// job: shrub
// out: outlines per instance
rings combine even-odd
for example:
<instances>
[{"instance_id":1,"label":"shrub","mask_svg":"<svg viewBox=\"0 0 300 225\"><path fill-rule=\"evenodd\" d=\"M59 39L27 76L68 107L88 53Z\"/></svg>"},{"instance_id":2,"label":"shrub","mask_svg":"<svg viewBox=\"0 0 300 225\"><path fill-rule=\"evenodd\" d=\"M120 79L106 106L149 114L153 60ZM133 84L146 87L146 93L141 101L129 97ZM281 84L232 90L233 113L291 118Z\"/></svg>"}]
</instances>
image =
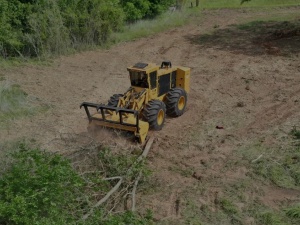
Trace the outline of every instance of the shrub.
<instances>
[{"instance_id":1,"label":"shrub","mask_svg":"<svg viewBox=\"0 0 300 225\"><path fill-rule=\"evenodd\" d=\"M133 173L125 174L129 176L124 187L128 188L132 183L131 176L141 165L132 165L132 157L127 158L119 156L114 156L107 148L101 149L95 148L95 152L102 152L98 157L104 167L107 171L96 170L92 173L90 165L85 165L82 161L82 166L87 168L79 174L72 166L71 162L59 155L31 148L22 143L8 158L2 159L6 161L0 164L0 224L43 224L102 224L106 225L121 224L151 224L152 216L148 213L144 218L134 213L127 211L115 214L108 213L120 200L123 204L124 198L124 189L119 192L111 201L107 201L105 205L94 208L95 202L99 201L114 185L107 181L103 180L101 174L103 173L109 176L114 174L123 175L131 164ZM90 212L92 207L94 209L90 215L86 220L82 220L83 216ZM82 156L78 158L89 159Z\"/></svg>"},{"instance_id":2,"label":"shrub","mask_svg":"<svg viewBox=\"0 0 300 225\"><path fill-rule=\"evenodd\" d=\"M68 36L68 30L64 25L62 16L56 0L48 0L46 1L42 1L41 0L42 4L37 3L32 6L31 14L27 15L28 30L24 32L24 36L23 41L24 45L23 50L23 54L40 57L41 56L55 54L61 54L66 52L70 43Z\"/></svg>"},{"instance_id":3,"label":"shrub","mask_svg":"<svg viewBox=\"0 0 300 225\"><path fill-rule=\"evenodd\" d=\"M82 192L83 181L74 171L67 160L59 156L41 151L37 149L30 149L22 144L17 152L13 153L12 156L14 163L0 178L0 224L65 224L71 221L73 217L67 212L72 212L75 208L79 207L76 197Z\"/></svg>"},{"instance_id":4,"label":"shrub","mask_svg":"<svg viewBox=\"0 0 300 225\"><path fill-rule=\"evenodd\" d=\"M154 18L154 17L159 15L163 12L167 10L171 5L175 4L175 0L124 0L120 2L122 6L126 16L126 21L132 22L135 21L142 19L149 18Z\"/></svg>"}]
</instances>

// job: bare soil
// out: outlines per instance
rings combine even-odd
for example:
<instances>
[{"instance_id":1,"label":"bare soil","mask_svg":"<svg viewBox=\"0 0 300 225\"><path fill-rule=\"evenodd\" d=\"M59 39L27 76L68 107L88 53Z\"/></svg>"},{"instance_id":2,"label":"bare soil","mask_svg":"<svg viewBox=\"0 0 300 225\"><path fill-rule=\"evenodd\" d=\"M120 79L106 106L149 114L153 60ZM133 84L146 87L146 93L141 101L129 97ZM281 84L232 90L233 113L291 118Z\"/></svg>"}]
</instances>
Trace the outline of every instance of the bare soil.
<instances>
[{"instance_id":1,"label":"bare soil","mask_svg":"<svg viewBox=\"0 0 300 225\"><path fill-rule=\"evenodd\" d=\"M286 15L300 11L299 7L271 9L267 12L256 10L225 10L205 11L191 23L183 27L167 30L159 34L115 46L108 50L89 51L59 58L50 66L29 65L2 71L7 81L21 85L22 89L41 103L50 105L48 112L11 122L8 129L0 129L1 141L12 141L24 138L36 140L43 148L64 154L72 150L73 145L83 145L88 143L90 135L87 131L87 121L85 113L79 106L83 101L105 103L112 94L125 92L130 84L128 78L126 67L138 62L154 62L159 64L164 60L171 60L173 65L183 65L191 68L191 90L188 96L188 103L186 111L180 118L167 118L164 128L158 132L150 132L156 139L149 157L149 167L153 170L151 190L139 192L138 207L142 212L147 208L153 210L156 221L183 221L189 216L185 214L189 200L195 202L197 206L208 205L212 211L217 211L216 202L219 198L226 197L228 188L247 177L249 168L245 167L237 154L239 150L257 143L269 148L280 145L280 138L288 133L294 125L300 126L300 32L292 29L288 22L286 29L279 26L280 22L264 22L258 25L259 29L240 29L235 25L265 18L271 15ZM266 205L276 210L283 201L300 201L300 190L282 189L269 183L258 183L250 185L252 189L245 192L246 201L252 201L257 197ZM136 144L117 132L102 130L92 137L106 144L128 147ZM254 218L247 218L246 223L251 224ZM299 24L300 16L292 21ZM239 208L243 209L243 203L240 203ZM224 129L216 129L217 125Z\"/></svg>"}]
</instances>

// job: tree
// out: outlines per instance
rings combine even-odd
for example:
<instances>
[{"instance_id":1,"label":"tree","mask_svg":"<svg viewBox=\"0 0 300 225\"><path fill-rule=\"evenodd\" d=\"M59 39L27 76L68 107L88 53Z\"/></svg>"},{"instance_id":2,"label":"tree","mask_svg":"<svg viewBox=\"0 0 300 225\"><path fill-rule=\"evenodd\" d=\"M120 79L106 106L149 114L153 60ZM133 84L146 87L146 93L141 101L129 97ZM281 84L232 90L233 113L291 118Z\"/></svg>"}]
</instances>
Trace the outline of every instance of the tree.
<instances>
[{"instance_id":1,"label":"tree","mask_svg":"<svg viewBox=\"0 0 300 225\"><path fill-rule=\"evenodd\" d=\"M171 5L175 4L175 0L121 0L121 4L125 13L126 17L126 21L133 22L140 19L147 18L153 18L168 9Z\"/></svg>"}]
</instances>

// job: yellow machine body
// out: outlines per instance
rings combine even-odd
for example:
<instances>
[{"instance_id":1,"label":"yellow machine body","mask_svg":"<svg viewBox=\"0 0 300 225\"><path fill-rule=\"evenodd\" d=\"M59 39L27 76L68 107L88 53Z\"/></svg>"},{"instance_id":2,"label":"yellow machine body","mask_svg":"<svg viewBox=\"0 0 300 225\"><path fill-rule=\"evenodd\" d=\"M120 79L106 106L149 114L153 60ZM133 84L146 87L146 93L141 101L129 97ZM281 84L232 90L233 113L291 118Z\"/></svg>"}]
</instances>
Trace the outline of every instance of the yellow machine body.
<instances>
[{"instance_id":1,"label":"yellow machine body","mask_svg":"<svg viewBox=\"0 0 300 225\"><path fill-rule=\"evenodd\" d=\"M172 88L182 88L187 94L190 90L190 68L179 66L172 66L170 62L162 62L161 66L151 63L138 63L133 66L127 68L130 77L131 87L122 95L113 95L107 105L83 102L80 107L84 107L89 120L95 124L101 126L133 132L138 139L141 144L145 141L149 128L149 123L143 117L143 112L146 105L152 100L158 100L164 102L167 94ZM89 109L91 107L96 109L96 113L91 114Z\"/></svg>"}]
</instances>

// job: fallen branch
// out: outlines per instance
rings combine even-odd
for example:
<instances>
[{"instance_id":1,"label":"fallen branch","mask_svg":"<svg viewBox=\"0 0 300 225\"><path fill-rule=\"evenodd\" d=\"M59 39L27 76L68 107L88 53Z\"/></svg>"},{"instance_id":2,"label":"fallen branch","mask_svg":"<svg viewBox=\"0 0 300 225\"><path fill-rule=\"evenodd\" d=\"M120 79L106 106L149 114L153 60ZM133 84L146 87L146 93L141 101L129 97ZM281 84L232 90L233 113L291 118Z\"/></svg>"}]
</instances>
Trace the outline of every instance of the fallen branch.
<instances>
[{"instance_id":1,"label":"fallen branch","mask_svg":"<svg viewBox=\"0 0 300 225\"><path fill-rule=\"evenodd\" d=\"M94 208L98 207L109 199L111 195L115 193L118 190L122 183L124 179L124 178L120 176L118 176L114 177L105 178L102 180L112 180L119 179L118 183L100 200L93 206L89 212L82 217L82 220L85 220L93 213L94 209ZM146 158L154 141L154 137L151 137L148 141L143 152L137 159L133 165L128 169L127 173L127 175L133 166L141 161ZM132 211L135 211L136 199L136 192L138 183L142 175L142 172L140 171L138 176L134 183L133 189L131 195L132 193Z\"/></svg>"},{"instance_id":2,"label":"fallen branch","mask_svg":"<svg viewBox=\"0 0 300 225\"><path fill-rule=\"evenodd\" d=\"M143 152L138 158L136 161L137 161L137 163L146 158L149 152L154 141L154 137L151 137L148 141ZM132 192L132 211L135 211L136 209L136 192L138 183L142 175L142 172L140 171L138 176L136 180L135 181Z\"/></svg>"},{"instance_id":3,"label":"fallen branch","mask_svg":"<svg viewBox=\"0 0 300 225\"><path fill-rule=\"evenodd\" d=\"M110 180L119 179L118 183L100 200L92 207L89 213L85 214L82 218L82 220L85 220L93 213L94 209L95 208L99 206L107 200L108 200L108 199L113 193L117 191L123 181L123 177L113 177L109 178L105 178L104 180Z\"/></svg>"},{"instance_id":4,"label":"fallen branch","mask_svg":"<svg viewBox=\"0 0 300 225\"><path fill-rule=\"evenodd\" d=\"M134 212L136 209L136 192L138 183L142 175L142 172L140 171L138 176L136 180L135 181L132 192L132 211Z\"/></svg>"},{"instance_id":5,"label":"fallen branch","mask_svg":"<svg viewBox=\"0 0 300 225\"><path fill-rule=\"evenodd\" d=\"M262 153L261 155L260 155L255 159L250 162L254 163L260 159L263 155Z\"/></svg>"},{"instance_id":6,"label":"fallen branch","mask_svg":"<svg viewBox=\"0 0 300 225\"><path fill-rule=\"evenodd\" d=\"M152 145L154 141L154 137L151 137L148 141L142 154L140 155L136 161L137 162L139 162L145 158L146 158Z\"/></svg>"}]
</instances>

